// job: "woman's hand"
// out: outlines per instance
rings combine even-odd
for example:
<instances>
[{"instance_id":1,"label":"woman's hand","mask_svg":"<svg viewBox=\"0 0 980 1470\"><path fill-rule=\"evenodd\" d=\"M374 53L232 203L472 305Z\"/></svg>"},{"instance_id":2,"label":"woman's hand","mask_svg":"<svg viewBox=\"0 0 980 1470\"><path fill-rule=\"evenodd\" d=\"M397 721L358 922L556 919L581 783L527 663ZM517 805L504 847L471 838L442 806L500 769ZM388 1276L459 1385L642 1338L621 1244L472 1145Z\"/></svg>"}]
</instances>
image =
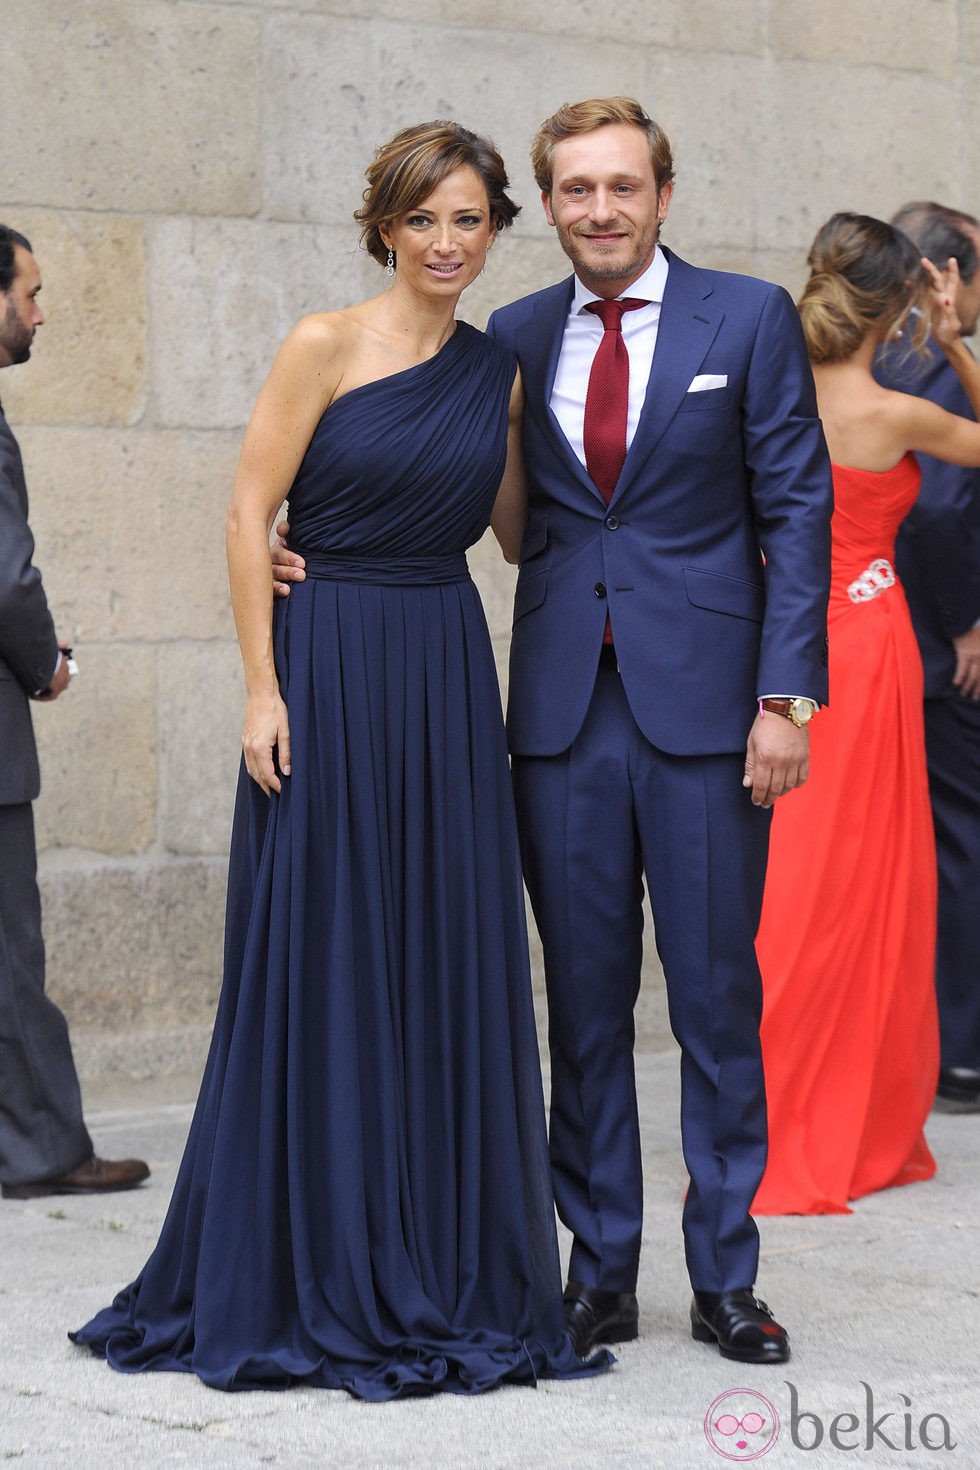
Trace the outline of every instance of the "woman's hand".
<instances>
[{"instance_id":1,"label":"woman's hand","mask_svg":"<svg viewBox=\"0 0 980 1470\"><path fill-rule=\"evenodd\" d=\"M251 778L257 782L267 796L272 792L281 793L281 783L276 771L276 755L280 772L286 776L291 774L290 741L286 706L277 689L275 692L249 696L246 706L242 743L246 768Z\"/></svg>"},{"instance_id":2,"label":"woman's hand","mask_svg":"<svg viewBox=\"0 0 980 1470\"><path fill-rule=\"evenodd\" d=\"M960 280L958 262L951 256L945 269L941 273L932 262L923 256L922 263L932 282L931 332L934 339L944 349L949 348L961 339L962 323L957 313L955 303Z\"/></svg>"}]
</instances>

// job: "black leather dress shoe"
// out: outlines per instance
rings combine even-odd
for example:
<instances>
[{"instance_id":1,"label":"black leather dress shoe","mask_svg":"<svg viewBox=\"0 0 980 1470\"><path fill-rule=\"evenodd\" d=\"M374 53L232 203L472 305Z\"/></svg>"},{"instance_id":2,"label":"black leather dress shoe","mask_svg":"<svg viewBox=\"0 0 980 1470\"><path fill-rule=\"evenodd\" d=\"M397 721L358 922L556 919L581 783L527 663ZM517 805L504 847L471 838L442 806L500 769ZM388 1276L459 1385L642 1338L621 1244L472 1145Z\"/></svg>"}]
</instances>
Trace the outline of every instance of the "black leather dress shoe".
<instances>
[{"instance_id":1,"label":"black leather dress shoe","mask_svg":"<svg viewBox=\"0 0 980 1470\"><path fill-rule=\"evenodd\" d=\"M964 1067L954 1067L940 1069L937 1096L948 1101L970 1104L980 1104L980 1069Z\"/></svg>"},{"instance_id":2,"label":"black leather dress shoe","mask_svg":"<svg viewBox=\"0 0 980 1470\"><path fill-rule=\"evenodd\" d=\"M784 1328L776 1322L766 1304L756 1299L752 1288L743 1288L721 1293L695 1292L691 1310L692 1337L697 1341L716 1342L723 1357L749 1363L779 1363L787 1361L790 1356L788 1336Z\"/></svg>"},{"instance_id":3,"label":"black leather dress shoe","mask_svg":"<svg viewBox=\"0 0 980 1470\"><path fill-rule=\"evenodd\" d=\"M71 1194L100 1194L131 1189L139 1185L149 1176L150 1170L145 1161L133 1159L118 1161L105 1160L94 1155L74 1169L52 1179L20 1184L3 1184L1 1192L3 1198L21 1200Z\"/></svg>"},{"instance_id":4,"label":"black leather dress shoe","mask_svg":"<svg viewBox=\"0 0 980 1470\"><path fill-rule=\"evenodd\" d=\"M635 1293L617 1293L586 1286L570 1280L563 1295L567 1330L574 1349L580 1357L587 1358L598 1345L635 1340L638 1335L638 1303Z\"/></svg>"}]
</instances>

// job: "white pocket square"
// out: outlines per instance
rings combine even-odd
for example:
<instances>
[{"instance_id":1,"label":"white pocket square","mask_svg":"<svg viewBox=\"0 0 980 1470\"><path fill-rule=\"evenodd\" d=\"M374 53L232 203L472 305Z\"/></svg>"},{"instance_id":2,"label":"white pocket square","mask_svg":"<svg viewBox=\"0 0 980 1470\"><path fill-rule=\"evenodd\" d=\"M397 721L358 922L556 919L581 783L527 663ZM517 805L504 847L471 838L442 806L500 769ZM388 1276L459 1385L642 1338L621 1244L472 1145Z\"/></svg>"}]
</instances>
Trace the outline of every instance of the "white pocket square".
<instances>
[{"instance_id":1,"label":"white pocket square","mask_svg":"<svg viewBox=\"0 0 980 1470\"><path fill-rule=\"evenodd\" d=\"M727 374L705 374L694 377L687 391L692 393L725 387L728 382Z\"/></svg>"}]
</instances>

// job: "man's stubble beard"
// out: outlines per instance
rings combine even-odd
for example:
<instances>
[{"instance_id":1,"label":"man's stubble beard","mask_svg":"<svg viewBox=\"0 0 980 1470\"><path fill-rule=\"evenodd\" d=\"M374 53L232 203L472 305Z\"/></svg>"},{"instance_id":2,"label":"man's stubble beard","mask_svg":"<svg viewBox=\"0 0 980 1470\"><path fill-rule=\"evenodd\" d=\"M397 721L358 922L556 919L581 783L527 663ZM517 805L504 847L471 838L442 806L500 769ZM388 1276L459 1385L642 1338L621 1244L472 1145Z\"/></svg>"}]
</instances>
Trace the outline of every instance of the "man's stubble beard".
<instances>
[{"instance_id":1,"label":"man's stubble beard","mask_svg":"<svg viewBox=\"0 0 980 1470\"><path fill-rule=\"evenodd\" d=\"M609 260L608 264L603 263L601 254L590 255L587 259L580 247L582 241L590 238L556 225L556 231L561 247L578 275L585 281L591 280L601 282L621 280L628 282L635 280L647 268L659 239L659 227L656 232L653 241L646 250L637 250L634 256L625 262ZM630 234L624 243L636 247L637 242L635 234ZM614 252L619 247L611 247Z\"/></svg>"},{"instance_id":2,"label":"man's stubble beard","mask_svg":"<svg viewBox=\"0 0 980 1470\"><path fill-rule=\"evenodd\" d=\"M33 337L33 332L24 326L17 314L12 301L8 297L3 321L0 325L0 348L8 355L10 365L26 362L30 356Z\"/></svg>"}]
</instances>

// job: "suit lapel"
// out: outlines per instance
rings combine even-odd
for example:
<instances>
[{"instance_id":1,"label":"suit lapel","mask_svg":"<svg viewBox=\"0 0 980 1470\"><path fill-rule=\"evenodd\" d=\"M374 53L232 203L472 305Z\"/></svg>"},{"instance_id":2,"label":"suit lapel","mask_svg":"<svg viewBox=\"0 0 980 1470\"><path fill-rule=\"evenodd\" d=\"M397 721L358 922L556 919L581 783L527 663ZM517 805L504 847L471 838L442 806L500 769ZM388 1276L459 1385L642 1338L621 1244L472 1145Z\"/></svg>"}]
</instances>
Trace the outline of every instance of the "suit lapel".
<instances>
[{"instance_id":1,"label":"suit lapel","mask_svg":"<svg viewBox=\"0 0 980 1470\"><path fill-rule=\"evenodd\" d=\"M550 405L565 328L574 292L574 277L570 277L539 299L525 329L520 354L528 410L539 412L544 431L565 468L604 505L601 494L569 443Z\"/></svg>"},{"instance_id":2,"label":"suit lapel","mask_svg":"<svg viewBox=\"0 0 980 1470\"><path fill-rule=\"evenodd\" d=\"M646 460L680 407L721 325L723 312L709 303L713 289L700 272L669 251L665 251L670 262L653 361L640 420L617 485L614 500L623 493L638 469Z\"/></svg>"}]
</instances>

